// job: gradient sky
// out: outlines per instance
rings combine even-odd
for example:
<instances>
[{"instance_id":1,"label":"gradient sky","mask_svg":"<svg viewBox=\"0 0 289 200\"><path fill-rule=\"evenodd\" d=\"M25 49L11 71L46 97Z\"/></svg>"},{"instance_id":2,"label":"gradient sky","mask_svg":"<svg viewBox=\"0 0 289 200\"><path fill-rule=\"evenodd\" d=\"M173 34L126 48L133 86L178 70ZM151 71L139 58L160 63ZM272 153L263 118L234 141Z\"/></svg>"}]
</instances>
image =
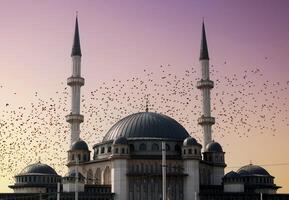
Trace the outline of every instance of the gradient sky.
<instances>
[{"instance_id":1,"label":"gradient sky","mask_svg":"<svg viewBox=\"0 0 289 200\"><path fill-rule=\"evenodd\" d=\"M1 104L9 103L20 105L29 103L35 91L40 91L48 97L53 97L55 92L71 73L71 65L70 55L75 19L75 12L78 11L82 52L82 73L86 80L86 84L83 90L88 90L95 87L96 81L107 81L113 78L122 79L141 74L144 68L153 71L164 63L173 65L172 72L177 74L192 66L198 66L198 58L202 17L205 18L206 27L211 63L221 72L241 74L245 70L256 67L260 68L265 77L272 82L280 81L285 84L289 79L289 27L288 23L289 15L289 1L283 0L184 0L180 1L174 0L105 0L59 1L45 0L41 1L31 0L21 1L13 0L7 1L1 0L0 25L0 85L4 86L1 90ZM254 134L247 138L240 138L230 135L221 141L229 142L230 146L226 150L226 160L228 164L228 171L233 169L229 167L246 165L251 160L255 163L265 164L278 163L289 163L288 128L280 122L276 124L279 133L273 138L271 134L264 135ZM268 171L276 177L276 183L284 187L279 192L289 192L289 165L281 166L267 166ZM5 191L9 180L0 178L0 191ZM285 93L283 97L289 97L289 93ZM18 98L12 96L15 91Z\"/></svg>"}]
</instances>

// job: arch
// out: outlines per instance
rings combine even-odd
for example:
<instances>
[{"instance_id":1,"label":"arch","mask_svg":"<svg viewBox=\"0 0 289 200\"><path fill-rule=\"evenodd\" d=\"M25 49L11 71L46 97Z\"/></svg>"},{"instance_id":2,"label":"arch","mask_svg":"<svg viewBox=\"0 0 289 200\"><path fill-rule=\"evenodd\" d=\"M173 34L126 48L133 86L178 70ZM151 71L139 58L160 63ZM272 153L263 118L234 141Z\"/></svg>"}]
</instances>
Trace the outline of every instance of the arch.
<instances>
[{"instance_id":1,"label":"arch","mask_svg":"<svg viewBox=\"0 0 289 200\"><path fill-rule=\"evenodd\" d=\"M99 184L97 185L101 184L101 169L99 168L97 168L95 172L94 180L94 184Z\"/></svg>"},{"instance_id":2,"label":"arch","mask_svg":"<svg viewBox=\"0 0 289 200\"><path fill-rule=\"evenodd\" d=\"M169 144L166 143L165 145L166 151L170 151L170 149L171 149Z\"/></svg>"},{"instance_id":3,"label":"arch","mask_svg":"<svg viewBox=\"0 0 289 200\"><path fill-rule=\"evenodd\" d=\"M181 149L180 145L176 144L175 147L175 151L179 153L181 153Z\"/></svg>"},{"instance_id":4,"label":"arch","mask_svg":"<svg viewBox=\"0 0 289 200\"><path fill-rule=\"evenodd\" d=\"M159 151L159 145L155 143L153 143L152 146L152 150L155 151Z\"/></svg>"},{"instance_id":5,"label":"arch","mask_svg":"<svg viewBox=\"0 0 289 200\"><path fill-rule=\"evenodd\" d=\"M92 184L93 182L93 172L90 168L87 172L86 183L88 184Z\"/></svg>"},{"instance_id":6,"label":"arch","mask_svg":"<svg viewBox=\"0 0 289 200\"><path fill-rule=\"evenodd\" d=\"M107 185L111 185L111 170L107 165L106 168L104 170L104 177L103 175L104 179L104 184Z\"/></svg>"},{"instance_id":7,"label":"arch","mask_svg":"<svg viewBox=\"0 0 289 200\"><path fill-rule=\"evenodd\" d=\"M135 149L134 145L132 144L129 145L130 151L131 152L133 152Z\"/></svg>"},{"instance_id":8,"label":"arch","mask_svg":"<svg viewBox=\"0 0 289 200\"><path fill-rule=\"evenodd\" d=\"M141 145L140 143L139 150L144 151L148 150L147 149L146 144L142 143Z\"/></svg>"}]
</instances>

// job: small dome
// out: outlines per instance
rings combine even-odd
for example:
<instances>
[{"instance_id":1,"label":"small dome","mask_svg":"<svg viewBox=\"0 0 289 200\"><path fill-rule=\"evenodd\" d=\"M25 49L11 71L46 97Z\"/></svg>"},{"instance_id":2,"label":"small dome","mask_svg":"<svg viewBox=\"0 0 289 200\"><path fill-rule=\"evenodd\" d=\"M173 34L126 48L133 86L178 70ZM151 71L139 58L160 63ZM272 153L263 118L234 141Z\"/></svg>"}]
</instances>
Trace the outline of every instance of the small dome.
<instances>
[{"instance_id":1,"label":"small dome","mask_svg":"<svg viewBox=\"0 0 289 200\"><path fill-rule=\"evenodd\" d=\"M120 138L115 139L113 143L115 145L127 145L128 143L127 144L127 139L124 137L118 137Z\"/></svg>"},{"instance_id":2,"label":"small dome","mask_svg":"<svg viewBox=\"0 0 289 200\"><path fill-rule=\"evenodd\" d=\"M23 169L19 175L37 174L56 175L57 175L56 171L51 167L49 165L43 164L39 162L34 164L29 165Z\"/></svg>"},{"instance_id":3,"label":"small dome","mask_svg":"<svg viewBox=\"0 0 289 200\"><path fill-rule=\"evenodd\" d=\"M206 152L223 152L223 150L220 144L214 141L210 142L212 143L207 144L206 148L205 149Z\"/></svg>"},{"instance_id":4,"label":"small dome","mask_svg":"<svg viewBox=\"0 0 289 200\"><path fill-rule=\"evenodd\" d=\"M256 176L254 175L261 176L259 175L264 176L270 176L270 174L263 168L259 166L250 164L242 167L237 171L240 175L245 176Z\"/></svg>"},{"instance_id":5,"label":"small dome","mask_svg":"<svg viewBox=\"0 0 289 200\"><path fill-rule=\"evenodd\" d=\"M122 119L112 126L111 128L103 138L103 142L113 140L121 136L128 139L133 138L151 138L166 139L183 140L189 136L189 135L185 128L175 120L165 115L157 113L149 112L140 112L128 116Z\"/></svg>"},{"instance_id":6,"label":"small dome","mask_svg":"<svg viewBox=\"0 0 289 200\"><path fill-rule=\"evenodd\" d=\"M64 177L76 177L76 171L75 170L71 170L71 171L67 173ZM78 171L78 176L80 179L84 179L85 177L79 172Z\"/></svg>"},{"instance_id":7,"label":"small dome","mask_svg":"<svg viewBox=\"0 0 289 200\"><path fill-rule=\"evenodd\" d=\"M196 139L192 137L187 137L183 142L183 146L186 146L199 145Z\"/></svg>"},{"instance_id":8,"label":"small dome","mask_svg":"<svg viewBox=\"0 0 289 200\"><path fill-rule=\"evenodd\" d=\"M237 178L241 176L236 172L232 171L231 171L227 173L224 177L225 178Z\"/></svg>"},{"instance_id":9,"label":"small dome","mask_svg":"<svg viewBox=\"0 0 289 200\"><path fill-rule=\"evenodd\" d=\"M89 151L88 146L86 142L80 139L80 140L77 141L72 144L71 149L72 150L84 150Z\"/></svg>"}]
</instances>

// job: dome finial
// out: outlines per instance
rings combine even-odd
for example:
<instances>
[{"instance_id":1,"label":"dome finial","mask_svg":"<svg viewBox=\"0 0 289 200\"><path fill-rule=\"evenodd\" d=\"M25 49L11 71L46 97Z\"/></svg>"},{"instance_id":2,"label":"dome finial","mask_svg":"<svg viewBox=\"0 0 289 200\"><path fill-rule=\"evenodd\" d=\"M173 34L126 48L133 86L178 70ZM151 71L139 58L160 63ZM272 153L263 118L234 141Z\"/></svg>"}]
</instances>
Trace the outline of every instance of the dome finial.
<instances>
[{"instance_id":1,"label":"dome finial","mask_svg":"<svg viewBox=\"0 0 289 200\"><path fill-rule=\"evenodd\" d=\"M148 112L149 111L148 104L149 104L148 95L146 95L146 103L145 108L146 106L145 111Z\"/></svg>"}]
</instances>

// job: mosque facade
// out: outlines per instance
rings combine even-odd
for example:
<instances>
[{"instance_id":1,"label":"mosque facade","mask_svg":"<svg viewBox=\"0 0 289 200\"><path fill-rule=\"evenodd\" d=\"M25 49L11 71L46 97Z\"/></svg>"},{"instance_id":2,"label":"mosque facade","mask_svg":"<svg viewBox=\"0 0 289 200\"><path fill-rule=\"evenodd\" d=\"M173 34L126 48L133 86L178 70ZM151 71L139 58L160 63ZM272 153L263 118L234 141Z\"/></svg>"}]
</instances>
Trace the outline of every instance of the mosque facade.
<instances>
[{"instance_id":1,"label":"mosque facade","mask_svg":"<svg viewBox=\"0 0 289 200\"><path fill-rule=\"evenodd\" d=\"M64 194L79 192L79 199L104 199L127 200L160 200L163 196L163 173L165 168L166 187L165 191L166 199L175 200L197 200L218 199L222 200L238 198L236 199L259 199L259 193L270 199L288 199L288 196L279 196L275 193L281 187L275 185L274 178L262 167L250 164L240 168L237 172L231 171L225 175L225 153L221 145L217 142L212 140L212 126L215 122L215 118L211 116L210 99L210 91L214 86L214 82L210 79L209 56L204 23L202 25L202 32L200 56L200 69L203 77L196 83L202 94L202 114L196 123L203 127L203 144L199 143L196 139L189 135L188 131L179 123L171 117L155 112L150 112L148 108L143 112L135 113L125 117L117 122L110 128L101 141L90 148L85 141L80 138L80 124L84 121L84 116L80 114L80 89L84 84L84 80L81 76L81 52L78 23L76 18L75 32L71 56L72 60L72 76L67 79L67 84L71 87L72 97L71 112L65 117L71 127L70 136L70 148L67 153L67 161L68 172L66 176L61 177L50 167L41 163L36 163L25 168L22 172L15 176L16 183L10 186L16 194L21 193L45 193L57 191L57 183L61 182L59 190ZM163 159L165 154L165 166Z\"/></svg>"}]
</instances>

